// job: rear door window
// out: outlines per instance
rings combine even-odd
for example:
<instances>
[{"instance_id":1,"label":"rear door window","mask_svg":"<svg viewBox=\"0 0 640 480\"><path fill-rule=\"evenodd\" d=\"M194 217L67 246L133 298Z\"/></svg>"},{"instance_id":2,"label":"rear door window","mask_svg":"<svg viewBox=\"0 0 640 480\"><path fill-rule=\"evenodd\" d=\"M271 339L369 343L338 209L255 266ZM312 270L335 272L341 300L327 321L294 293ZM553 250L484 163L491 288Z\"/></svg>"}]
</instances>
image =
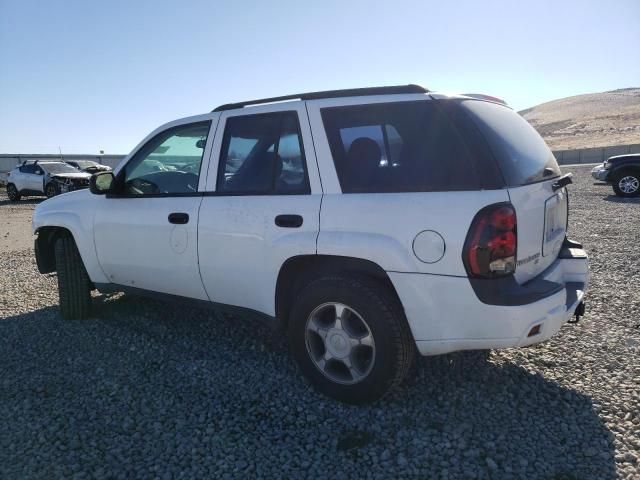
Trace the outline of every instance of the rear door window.
<instances>
[{"instance_id":1,"label":"rear door window","mask_svg":"<svg viewBox=\"0 0 640 480\"><path fill-rule=\"evenodd\" d=\"M34 174L35 174L36 169L36 165L34 164L24 164L26 165L22 165L19 169L21 173Z\"/></svg>"},{"instance_id":2,"label":"rear door window","mask_svg":"<svg viewBox=\"0 0 640 480\"><path fill-rule=\"evenodd\" d=\"M401 102L325 108L320 111L343 193L416 192L458 190L474 190L480 188L475 162L464 140L446 115L431 101Z\"/></svg>"},{"instance_id":3,"label":"rear door window","mask_svg":"<svg viewBox=\"0 0 640 480\"><path fill-rule=\"evenodd\" d=\"M310 192L297 114L293 112L276 112L275 113L235 116L229 117L226 122L217 181L217 191L232 194L259 195L284 194L306 194Z\"/></svg>"},{"instance_id":4,"label":"rear door window","mask_svg":"<svg viewBox=\"0 0 640 480\"><path fill-rule=\"evenodd\" d=\"M508 107L493 103L475 100L466 100L461 102L461 106L470 115L490 146L492 152L499 165L505 179L506 184L511 187L520 186L557 177L561 174L556 160L546 143L532 126L520 115Z\"/></svg>"}]
</instances>

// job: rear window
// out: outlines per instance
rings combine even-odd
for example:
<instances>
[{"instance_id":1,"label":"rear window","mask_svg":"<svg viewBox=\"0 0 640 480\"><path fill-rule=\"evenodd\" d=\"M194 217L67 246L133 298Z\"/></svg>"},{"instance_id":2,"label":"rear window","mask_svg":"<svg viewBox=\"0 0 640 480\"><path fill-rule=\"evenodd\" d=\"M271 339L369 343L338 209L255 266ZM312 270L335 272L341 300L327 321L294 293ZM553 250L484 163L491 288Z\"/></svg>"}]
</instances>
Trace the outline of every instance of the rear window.
<instances>
[{"instance_id":1,"label":"rear window","mask_svg":"<svg viewBox=\"0 0 640 480\"><path fill-rule=\"evenodd\" d=\"M479 189L480 185L473 156L462 137L445 114L431 101L401 102L325 108L320 111L343 193L421 192L426 191L471 190Z\"/></svg>"},{"instance_id":2,"label":"rear window","mask_svg":"<svg viewBox=\"0 0 640 480\"><path fill-rule=\"evenodd\" d=\"M483 101L471 100L461 101L462 108L468 112L486 139L499 165L508 186L519 186L553 178L561 174L556 160L548 146L534 128L521 116L509 108L501 105Z\"/></svg>"}]
</instances>

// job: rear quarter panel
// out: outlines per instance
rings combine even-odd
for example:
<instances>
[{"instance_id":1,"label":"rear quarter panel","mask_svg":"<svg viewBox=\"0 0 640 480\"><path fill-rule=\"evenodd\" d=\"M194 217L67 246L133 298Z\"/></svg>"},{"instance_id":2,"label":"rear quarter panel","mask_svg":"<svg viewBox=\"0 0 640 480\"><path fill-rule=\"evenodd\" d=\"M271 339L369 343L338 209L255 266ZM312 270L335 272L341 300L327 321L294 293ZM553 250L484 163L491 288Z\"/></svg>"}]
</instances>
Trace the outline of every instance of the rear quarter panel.
<instances>
[{"instance_id":1,"label":"rear quarter panel","mask_svg":"<svg viewBox=\"0 0 640 480\"><path fill-rule=\"evenodd\" d=\"M320 219L320 233L318 239L318 253L361 258L375 262L387 271L428 273L444 275L467 276L462 260L462 250L468 229L476 213L484 206L509 200L506 190L488 190L482 191L408 193L362 194L330 194L323 197ZM436 231L445 241L445 251L443 257L434 263L426 263L417 258L413 250L413 242L417 235L424 230Z\"/></svg>"}]
</instances>

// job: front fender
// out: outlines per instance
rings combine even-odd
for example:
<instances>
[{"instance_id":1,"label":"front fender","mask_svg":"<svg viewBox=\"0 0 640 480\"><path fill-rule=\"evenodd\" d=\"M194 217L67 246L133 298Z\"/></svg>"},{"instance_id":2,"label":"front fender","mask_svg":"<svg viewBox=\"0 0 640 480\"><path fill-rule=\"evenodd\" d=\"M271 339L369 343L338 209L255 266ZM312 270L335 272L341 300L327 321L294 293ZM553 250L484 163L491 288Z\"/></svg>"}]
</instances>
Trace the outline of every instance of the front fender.
<instances>
[{"instance_id":1,"label":"front fender","mask_svg":"<svg viewBox=\"0 0 640 480\"><path fill-rule=\"evenodd\" d=\"M85 267L90 278L94 283L108 283L109 281L99 265L96 253L93 236L94 204L89 191L78 191L57 196L39 204L34 211L32 222L32 227L34 235L43 227L58 227L66 229L72 234Z\"/></svg>"}]
</instances>

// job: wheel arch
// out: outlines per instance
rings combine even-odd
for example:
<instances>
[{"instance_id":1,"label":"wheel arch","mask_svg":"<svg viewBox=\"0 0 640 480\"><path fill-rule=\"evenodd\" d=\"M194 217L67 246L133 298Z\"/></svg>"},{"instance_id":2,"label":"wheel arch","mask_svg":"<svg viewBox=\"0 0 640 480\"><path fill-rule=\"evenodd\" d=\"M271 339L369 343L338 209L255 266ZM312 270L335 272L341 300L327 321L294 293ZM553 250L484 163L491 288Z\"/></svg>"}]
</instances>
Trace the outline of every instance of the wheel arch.
<instances>
[{"instance_id":1,"label":"wheel arch","mask_svg":"<svg viewBox=\"0 0 640 480\"><path fill-rule=\"evenodd\" d=\"M34 232L40 237L41 232L45 232L49 235L54 231L61 229L68 231L75 242L88 275L93 283L109 283L108 279L100 266L95 247L93 235L93 211L95 206L88 202L77 201L83 197L70 194L57 197L45 201L38 205L34 211L32 223Z\"/></svg>"},{"instance_id":2,"label":"wheel arch","mask_svg":"<svg viewBox=\"0 0 640 480\"><path fill-rule=\"evenodd\" d=\"M291 307L299 292L313 280L325 276L339 274L361 276L372 278L388 289L398 301L401 306L402 304L394 286L385 270L375 262L363 258L317 254L315 255L302 255L289 258L282 264L277 278L275 296L275 314L281 326L286 327Z\"/></svg>"},{"instance_id":3,"label":"wheel arch","mask_svg":"<svg viewBox=\"0 0 640 480\"><path fill-rule=\"evenodd\" d=\"M61 237L67 235L73 237L72 233L67 227L53 226L40 227L36 232L37 236L34 244L37 267L41 274L56 272L55 247L55 242Z\"/></svg>"}]
</instances>

